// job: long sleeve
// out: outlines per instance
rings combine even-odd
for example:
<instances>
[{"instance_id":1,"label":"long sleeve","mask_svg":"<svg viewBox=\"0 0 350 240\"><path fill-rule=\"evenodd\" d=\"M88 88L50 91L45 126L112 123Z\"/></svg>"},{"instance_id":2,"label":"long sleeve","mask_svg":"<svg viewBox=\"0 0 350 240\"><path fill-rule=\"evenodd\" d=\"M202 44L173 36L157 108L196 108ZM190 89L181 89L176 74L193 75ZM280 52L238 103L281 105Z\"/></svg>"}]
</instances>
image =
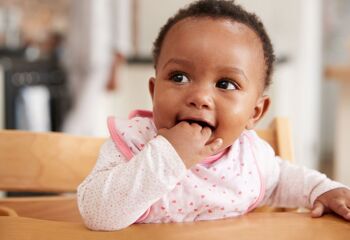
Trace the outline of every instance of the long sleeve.
<instances>
[{"instance_id":1,"label":"long sleeve","mask_svg":"<svg viewBox=\"0 0 350 240\"><path fill-rule=\"evenodd\" d=\"M123 158L122 154L118 152L112 140L108 140L102 147L100 153L97 163L91 174L86 178L78 188L78 206L84 221L87 226L94 230L117 230L129 226L139 219L150 207L154 203L164 195L172 190L183 177L186 172L185 166L173 147L165 138L159 136L147 143L143 150L128 161Z\"/></svg>"},{"instance_id":2,"label":"long sleeve","mask_svg":"<svg viewBox=\"0 0 350 240\"><path fill-rule=\"evenodd\" d=\"M259 165L261 167L263 178L265 181L266 190L264 199L260 205L265 205L291 208L302 207L311 208L317 197L326 192L333 189L346 186L330 179L324 174L317 171L293 164L276 156L271 147L266 142L260 142Z\"/></svg>"}]
</instances>

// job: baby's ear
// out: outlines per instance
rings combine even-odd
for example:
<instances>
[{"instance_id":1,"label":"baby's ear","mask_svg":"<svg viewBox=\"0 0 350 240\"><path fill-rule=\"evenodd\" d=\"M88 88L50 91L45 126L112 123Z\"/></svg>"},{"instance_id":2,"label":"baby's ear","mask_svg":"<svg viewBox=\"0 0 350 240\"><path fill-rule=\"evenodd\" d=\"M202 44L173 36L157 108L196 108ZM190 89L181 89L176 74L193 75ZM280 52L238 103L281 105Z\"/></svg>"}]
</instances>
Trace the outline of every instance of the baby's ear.
<instances>
[{"instance_id":1,"label":"baby's ear","mask_svg":"<svg viewBox=\"0 0 350 240\"><path fill-rule=\"evenodd\" d=\"M152 77L150 78L149 79L149 91L152 99L153 101L154 93L155 83L155 79L156 78Z\"/></svg>"},{"instance_id":2,"label":"baby's ear","mask_svg":"<svg viewBox=\"0 0 350 240\"><path fill-rule=\"evenodd\" d=\"M253 129L260 119L262 119L262 118L268 110L270 105L270 100L269 96L265 95L260 97L259 98L254 109L254 111L246 126L246 129Z\"/></svg>"}]
</instances>

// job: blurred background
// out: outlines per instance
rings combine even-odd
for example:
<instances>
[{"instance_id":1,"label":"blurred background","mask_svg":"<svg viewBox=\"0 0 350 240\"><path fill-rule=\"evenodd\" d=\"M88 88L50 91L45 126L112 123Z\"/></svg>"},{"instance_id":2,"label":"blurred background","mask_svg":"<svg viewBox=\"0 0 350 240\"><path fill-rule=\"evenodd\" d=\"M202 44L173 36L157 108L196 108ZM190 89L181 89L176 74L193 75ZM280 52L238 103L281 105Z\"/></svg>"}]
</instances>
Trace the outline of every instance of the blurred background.
<instances>
[{"instance_id":1,"label":"blurred background","mask_svg":"<svg viewBox=\"0 0 350 240\"><path fill-rule=\"evenodd\" d=\"M148 93L148 80L154 73L151 56L152 44L161 26L181 7L193 1L187 0L168 1L154 0L55 0L0 0L0 129L19 129L35 131L65 131L73 134L97 136L108 136L106 125L106 117L110 115L125 118L132 109L151 109L151 100ZM268 92L272 98L272 107L260 126L265 127L274 116L287 116L292 123L296 162L322 171L350 186L350 149L347 145L350 141L350 31L350 0L291 0L287 1L269 0L238 0L237 2L261 17L272 39L278 59L272 85Z\"/></svg>"}]
</instances>

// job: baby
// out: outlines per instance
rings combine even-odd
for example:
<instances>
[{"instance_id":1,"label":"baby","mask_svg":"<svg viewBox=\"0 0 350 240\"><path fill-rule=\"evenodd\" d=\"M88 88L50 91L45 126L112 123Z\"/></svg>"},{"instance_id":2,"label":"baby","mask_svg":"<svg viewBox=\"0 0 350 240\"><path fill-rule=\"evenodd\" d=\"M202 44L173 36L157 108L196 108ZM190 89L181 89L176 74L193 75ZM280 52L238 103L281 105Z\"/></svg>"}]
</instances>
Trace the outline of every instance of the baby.
<instances>
[{"instance_id":1,"label":"baby","mask_svg":"<svg viewBox=\"0 0 350 240\"><path fill-rule=\"evenodd\" d=\"M264 94L264 90L269 86L273 67L274 57L272 44L262 24L256 15L249 13L231 1L209 0L200 0L181 10L163 26L154 44L155 77L149 79L149 89L153 103L153 112L143 111L134 112L128 120L120 121L109 117L108 124L111 137L102 147L97 163L92 172L78 188L78 203L80 211L86 225L93 230L116 230L124 228L134 223L164 223L220 219L239 216L263 205L286 207L306 207L312 209L311 216L318 217L329 211L333 211L345 219L350 221L350 189L329 179L324 175L316 171L293 165L275 155L273 149L252 130L268 109L270 102L269 97Z\"/></svg>"}]
</instances>

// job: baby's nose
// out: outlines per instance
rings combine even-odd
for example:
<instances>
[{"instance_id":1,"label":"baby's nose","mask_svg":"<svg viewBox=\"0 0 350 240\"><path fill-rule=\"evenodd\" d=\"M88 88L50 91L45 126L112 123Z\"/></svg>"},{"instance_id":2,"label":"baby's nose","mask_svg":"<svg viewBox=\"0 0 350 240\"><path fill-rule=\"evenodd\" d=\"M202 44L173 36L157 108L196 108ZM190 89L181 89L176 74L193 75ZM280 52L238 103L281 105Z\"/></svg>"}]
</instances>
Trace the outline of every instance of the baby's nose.
<instances>
[{"instance_id":1,"label":"baby's nose","mask_svg":"<svg viewBox=\"0 0 350 240\"><path fill-rule=\"evenodd\" d=\"M211 90L209 88L205 87L198 87L191 89L191 90L188 95L187 102L187 104L198 109L211 109L213 106L213 94Z\"/></svg>"}]
</instances>

